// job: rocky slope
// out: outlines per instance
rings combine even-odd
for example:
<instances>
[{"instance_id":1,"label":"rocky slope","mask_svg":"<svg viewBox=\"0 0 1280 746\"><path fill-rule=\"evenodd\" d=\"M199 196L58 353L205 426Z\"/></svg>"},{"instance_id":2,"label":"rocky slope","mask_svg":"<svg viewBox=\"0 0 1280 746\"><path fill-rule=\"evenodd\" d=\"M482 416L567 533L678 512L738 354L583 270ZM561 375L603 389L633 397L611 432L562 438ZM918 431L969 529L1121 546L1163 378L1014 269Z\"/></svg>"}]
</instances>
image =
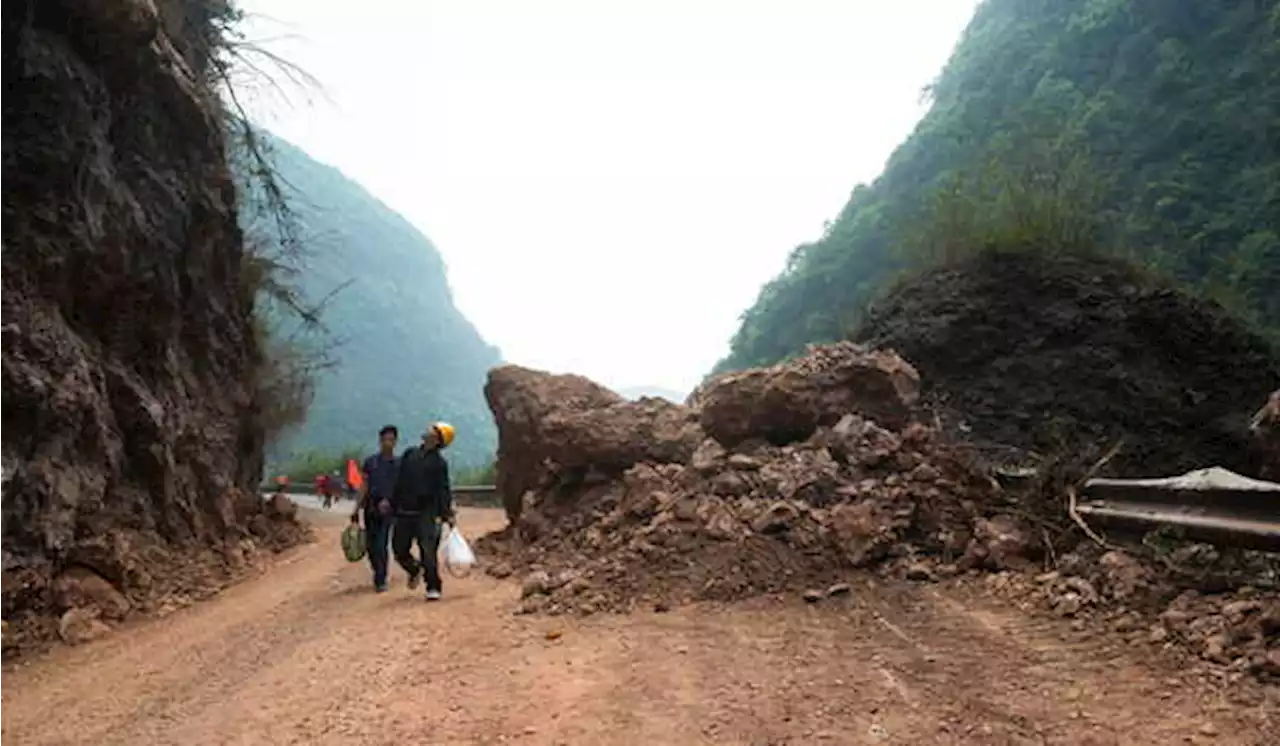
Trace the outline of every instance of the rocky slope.
<instances>
[{"instance_id":1,"label":"rocky slope","mask_svg":"<svg viewBox=\"0 0 1280 746\"><path fill-rule=\"evenodd\" d=\"M1246 425L1252 412L1280 382L1280 360L1268 343L1218 306L1171 288L1125 262L1092 256L1051 255L1028 251L1015 253L987 253L908 278L869 310L853 336L857 341L898 350L921 369L925 397L939 411L945 425L965 433L966 438L1049 457L1084 454L1123 440L1120 451L1104 468L1120 476L1159 478L1216 464L1255 477L1262 468Z\"/></svg>"},{"instance_id":2,"label":"rocky slope","mask_svg":"<svg viewBox=\"0 0 1280 746\"><path fill-rule=\"evenodd\" d=\"M102 633L110 620L204 594L252 563L259 547L279 547L297 541L302 533L288 511L266 511L253 490L261 475L262 433L254 426L256 343L251 330L252 297L240 283L243 243L235 210L235 188L224 157L223 113L207 79L209 46L227 6L212 2L12 2L4 5L3 236L3 606L6 648L55 636L74 641Z\"/></svg>"},{"instance_id":3,"label":"rocky slope","mask_svg":"<svg viewBox=\"0 0 1280 746\"><path fill-rule=\"evenodd\" d=\"M498 482L508 500L510 527L479 542L494 575L522 574L523 612L576 613L667 607L688 601L731 600L766 593L797 593L814 603L849 593L851 572L870 570L925 583L983 571L1000 573L1004 586L1041 599L1044 610L1085 624L1121 624L1136 644L1168 645L1265 676L1280 675L1280 594L1248 583L1273 584L1280 562L1265 556L1235 556L1196 544L1180 548L1160 562L1136 544L1131 552L1099 549L1065 517L1059 494L1003 488L976 450L930 427L932 413L920 406L921 381L914 367L896 353L847 343L812 349L785 364L713 378L684 406L653 400L627 403L588 380L508 367L493 371L486 391L499 428Z\"/></svg>"}]
</instances>

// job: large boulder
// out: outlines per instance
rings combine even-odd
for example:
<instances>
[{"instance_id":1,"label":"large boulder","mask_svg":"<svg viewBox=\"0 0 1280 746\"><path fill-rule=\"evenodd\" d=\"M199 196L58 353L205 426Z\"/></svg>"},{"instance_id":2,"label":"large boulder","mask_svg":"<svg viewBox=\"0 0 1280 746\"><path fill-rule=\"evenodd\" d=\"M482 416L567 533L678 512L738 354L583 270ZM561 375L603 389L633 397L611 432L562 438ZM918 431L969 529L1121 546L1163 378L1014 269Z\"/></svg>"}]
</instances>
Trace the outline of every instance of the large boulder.
<instances>
[{"instance_id":1,"label":"large boulder","mask_svg":"<svg viewBox=\"0 0 1280 746\"><path fill-rule=\"evenodd\" d=\"M818 427L836 424L846 413L857 413L896 430L909 422L920 392L920 377L912 365L891 350L874 350L849 342L810 347L804 356L769 367L726 374L710 381L693 394L690 400L700 408L700 422L704 431L729 448L752 438L763 438L779 446L808 438Z\"/></svg>"},{"instance_id":2,"label":"large boulder","mask_svg":"<svg viewBox=\"0 0 1280 746\"><path fill-rule=\"evenodd\" d=\"M593 410L552 412L543 423L547 457L561 466L573 469L592 468L611 474L619 474L640 461L687 463L703 437L696 411L663 399L646 397L634 402L628 401Z\"/></svg>"},{"instance_id":3,"label":"large boulder","mask_svg":"<svg viewBox=\"0 0 1280 746\"><path fill-rule=\"evenodd\" d=\"M702 437L695 414L687 408L662 399L646 398L631 403L612 391L581 376L555 374L509 365L490 370L484 393L497 425L499 435L496 482L510 520L519 519L524 492L537 489L549 475L564 470L594 470L617 475L639 461L686 462Z\"/></svg>"}]
</instances>

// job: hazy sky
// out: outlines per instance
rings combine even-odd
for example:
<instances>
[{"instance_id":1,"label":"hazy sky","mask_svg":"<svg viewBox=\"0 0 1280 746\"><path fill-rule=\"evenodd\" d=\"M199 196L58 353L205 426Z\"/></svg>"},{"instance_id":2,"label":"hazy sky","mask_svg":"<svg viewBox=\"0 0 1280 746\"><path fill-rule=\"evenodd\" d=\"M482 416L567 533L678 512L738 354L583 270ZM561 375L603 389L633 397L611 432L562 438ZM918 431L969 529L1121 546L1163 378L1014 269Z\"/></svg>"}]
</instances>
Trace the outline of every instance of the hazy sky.
<instances>
[{"instance_id":1,"label":"hazy sky","mask_svg":"<svg viewBox=\"0 0 1280 746\"><path fill-rule=\"evenodd\" d=\"M798 243L817 237L859 181L871 180L923 112L922 90L940 70L973 10L975 0L576 0L365 0L357 4L300 0L239 0L254 18L249 37L317 78L322 90L256 88L255 116L286 138L352 177L427 233L445 256L457 305L512 363L584 374L610 386L655 385L688 391L725 351L740 316Z\"/></svg>"}]
</instances>

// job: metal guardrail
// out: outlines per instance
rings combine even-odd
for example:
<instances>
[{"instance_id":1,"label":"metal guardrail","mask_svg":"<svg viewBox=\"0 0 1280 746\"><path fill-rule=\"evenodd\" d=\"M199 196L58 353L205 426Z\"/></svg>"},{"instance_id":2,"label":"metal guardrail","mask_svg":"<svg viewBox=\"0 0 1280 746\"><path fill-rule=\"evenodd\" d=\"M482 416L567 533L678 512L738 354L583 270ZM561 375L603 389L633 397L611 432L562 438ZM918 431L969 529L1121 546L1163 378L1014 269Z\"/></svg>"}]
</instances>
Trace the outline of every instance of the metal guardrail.
<instances>
[{"instance_id":1,"label":"metal guardrail","mask_svg":"<svg viewBox=\"0 0 1280 746\"><path fill-rule=\"evenodd\" d=\"M502 500L495 485L460 485L452 487L455 504L472 507L492 507L501 505ZM311 485L290 485L284 490L287 495L294 496L307 496L318 502L319 499ZM260 490L264 497L269 497L277 491L277 487L273 485L263 485ZM346 498L344 494L337 502L341 505Z\"/></svg>"},{"instance_id":2,"label":"metal guardrail","mask_svg":"<svg viewBox=\"0 0 1280 746\"><path fill-rule=\"evenodd\" d=\"M1119 529L1149 530L1163 526L1173 528L1187 538L1238 547L1280 553L1280 484L1250 479L1219 468L1210 468L1167 479L1134 480L1118 479L1094 479L1087 481L1075 512L1091 523Z\"/></svg>"}]
</instances>

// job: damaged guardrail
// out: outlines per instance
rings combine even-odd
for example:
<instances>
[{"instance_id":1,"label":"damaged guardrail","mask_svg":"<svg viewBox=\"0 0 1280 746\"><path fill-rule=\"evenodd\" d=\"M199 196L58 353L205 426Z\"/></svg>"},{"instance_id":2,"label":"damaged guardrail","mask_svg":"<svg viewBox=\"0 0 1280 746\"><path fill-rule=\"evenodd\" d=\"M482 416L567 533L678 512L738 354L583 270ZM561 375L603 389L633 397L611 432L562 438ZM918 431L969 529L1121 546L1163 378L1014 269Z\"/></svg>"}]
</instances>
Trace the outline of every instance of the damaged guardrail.
<instances>
[{"instance_id":1,"label":"damaged guardrail","mask_svg":"<svg viewBox=\"0 0 1280 746\"><path fill-rule=\"evenodd\" d=\"M1280 484L1248 478L1225 469L1212 467L1165 479L1120 479L1094 478L1085 482L1074 512L1091 524L1122 529L1150 530L1162 526L1174 528L1190 539L1280 553Z\"/></svg>"}]
</instances>

